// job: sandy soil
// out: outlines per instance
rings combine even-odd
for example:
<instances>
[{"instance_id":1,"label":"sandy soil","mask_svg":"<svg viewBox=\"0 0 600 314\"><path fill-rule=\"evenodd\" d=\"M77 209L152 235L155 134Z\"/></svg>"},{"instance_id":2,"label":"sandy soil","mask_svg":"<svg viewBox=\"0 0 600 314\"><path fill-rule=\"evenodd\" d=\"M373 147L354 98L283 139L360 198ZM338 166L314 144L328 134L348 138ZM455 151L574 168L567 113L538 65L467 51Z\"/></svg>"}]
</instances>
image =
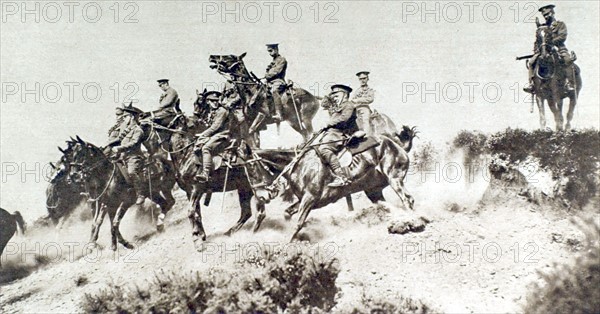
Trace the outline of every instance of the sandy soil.
<instances>
[{"instance_id":1,"label":"sandy soil","mask_svg":"<svg viewBox=\"0 0 600 314\"><path fill-rule=\"evenodd\" d=\"M381 221L372 213L360 214L372 205L364 195L354 195L355 212L348 212L345 201L312 212L304 234L311 242L311 254L323 258L337 257L341 270L337 282L342 291L336 309L342 312L361 302L362 296L394 299L398 295L416 298L444 312L518 312L525 300L528 285L540 279L538 271L549 270L554 263L568 263L574 255L574 246L583 236L571 222L567 213L531 204L514 192L491 187L484 179L471 183L421 182L421 175L411 175L406 185L416 198L415 212L409 212L396 206L400 202L391 190L384 190L391 212ZM107 222L103 226L99 242L105 248L86 254L84 248L89 234L89 222L73 222L61 230L33 230L25 237L15 237L4 255L0 291L0 312L81 312L80 304L86 293L94 293L111 282L121 285L131 284L144 285L157 271L172 271L183 274L214 267L235 267L235 262L265 249L282 248L293 250L299 247L287 244L296 223L283 220L283 205L277 200L267 206L268 217L258 233L250 232L252 218L244 230L228 238L223 232L238 219L237 196L231 193L225 195L225 210L221 212L219 195L214 195L212 206L204 210L203 215L208 237L205 252L196 252L191 239L191 228L186 218L188 205L183 192L177 191L177 204L168 216L165 233L155 233L151 223L139 221L134 210L127 215L122 225L124 237L135 240L137 248L131 252L121 247L116 254L108 249L109 231ZM422 232L400 235L387 233L389 221L425 216L430 222ZM36 261L35 255L47 255L51 261ZM20 279L9 280L9 272Z\"/></svg>"}]
</instances>

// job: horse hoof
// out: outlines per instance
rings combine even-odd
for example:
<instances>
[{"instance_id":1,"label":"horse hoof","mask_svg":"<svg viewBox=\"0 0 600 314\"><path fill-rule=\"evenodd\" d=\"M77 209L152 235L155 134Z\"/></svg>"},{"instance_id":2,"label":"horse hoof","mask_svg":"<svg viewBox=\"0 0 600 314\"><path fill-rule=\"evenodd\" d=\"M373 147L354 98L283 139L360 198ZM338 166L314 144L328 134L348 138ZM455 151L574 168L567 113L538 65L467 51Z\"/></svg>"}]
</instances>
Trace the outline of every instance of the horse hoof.
<instances>
[{"instance_id":1,"label":"horse hoof","mask_svg":"<svg viewBox=\"0 0 600 314\"><path fill-rule=\"evenodd\" d=\"M288 213L284 213L284 219L287 221L291 220L292 216L292 215Z\"/></svg>"},{"instance_id":2,"label":"horse hoof","mask_svg":"<svg viewBox=\"0 0 600 314\"><path fill-rule=\"evenodd\" d=\"M113 244L111 244L111 249L112 251L116 251L117 250L117 246Z\"/></svg>"},{"instance_id":3,"label":"horse hoof","mask_svg":"<svg viewBox=\"0 0 600 314\"><path fill-rule=\"evenodd\" d=\"M156 226L157 232L163 232L164 230L164 224L161 224Z\"/></svg>"},{"instance_id":4,"label":"horse hoof","mask_svg":"<svg viewBox=\"0 0 600 314\"><path fill-rule=\"evenodd\" d=\"M134 246L131 244L127 242L123 243L123 246L128 249L134 249Z\"/></svg>"}]
</instances>

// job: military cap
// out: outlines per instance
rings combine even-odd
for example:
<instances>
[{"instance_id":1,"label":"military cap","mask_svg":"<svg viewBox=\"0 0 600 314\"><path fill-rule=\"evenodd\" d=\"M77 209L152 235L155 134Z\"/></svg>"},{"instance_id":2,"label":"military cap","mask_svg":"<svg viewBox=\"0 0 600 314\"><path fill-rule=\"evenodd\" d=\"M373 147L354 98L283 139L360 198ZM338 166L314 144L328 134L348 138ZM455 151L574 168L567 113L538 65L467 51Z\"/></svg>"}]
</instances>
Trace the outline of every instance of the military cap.
<instances>
[{"instance_id":1,"label":"military cap","mask_svg":"<svg viewBox=\"0 0 600 314\"><path fill-rule=\"evenodd\" d=\"M169 79L160 79L156 81L160 84L164 83L168 83L169 81Z\"/></svg>"},{"instance_id":2,"label":"military cap","mask_svg":"<svg viewBox=\"0 0 600 314\"><path fill-rule=\"evenodd\" d=\"M356 76L360 77L360 76L364 74L364 75L368 75L371 73L367 71L361 71L357 73L356 72Z\"/></svg>"},{"instance_id":3,"label":"military cap","mask_svg":"<svg viewBox=\"0 0 600 314\"><path fill-rule=\"evenodd\" d=\"M553 10L555 6L556 5L550 4L539 8L538 12L543 12L547 10Z\"/></svg>"},{"instance_id":4,"label":"military cap","mask_svg":"<svg viewBox=\"0 0 600 314\"><path fill-rule=\"evenodd\" d=\"M346 85L340 84L336 84L331 86L331 90L332 90L330 94L336 93L339 92L344 92L349 94L352 92L352 88Z\"/></svg>"},{"instance_id":5,"label":"military cap","mask_svg":"<svg viewBox=\"0 0 600 314\"><path fill-rule=\"evenodd\" d=\"M271 44L266 44L267 48L279 49L278 48L279 43L278 45L278 43L275 43Z\"/></svg>"},{"instance_id":6,"label":"military cap","mask_svg":"<svg viewBox=\"0 0 600 314\"><path fill-rule=\"evenodd\" d=\"M144 112L140 109L131 105L130 105L122 108L123 111L133 114L140 114Z\"/></svg>"},{"instance_id":7,"label":"military cap","mask_svg":"<svg viewBox=\"0 0 600 314\"><path fill-rule=\"evenodd\" d=\"M221 92L217 91L209 91L204 94L204 98L207 100L219 100L222 94Z\"/></svg>"}]
</instances>

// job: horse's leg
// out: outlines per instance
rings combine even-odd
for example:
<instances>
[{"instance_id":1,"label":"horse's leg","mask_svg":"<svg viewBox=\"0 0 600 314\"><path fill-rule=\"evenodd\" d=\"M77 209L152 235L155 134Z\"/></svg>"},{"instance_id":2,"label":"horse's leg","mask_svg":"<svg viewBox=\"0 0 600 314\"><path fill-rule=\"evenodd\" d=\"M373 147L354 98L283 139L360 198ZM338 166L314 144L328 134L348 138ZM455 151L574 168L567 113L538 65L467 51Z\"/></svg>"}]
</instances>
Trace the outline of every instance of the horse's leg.
<instances>
[{"instance_id":1,"label":"horse's leg","mask_svg":"<svg viewBox=\"0 0 600 314\"><path fill-rule=\"evenodd\" d=\"M560 116L562 115L559 110L555 101L551 99L547 99L548 105L554 116L556 130L559 131L563 130L562 129L562 121L561 123L562 118Z\"/></svg>"},{"instance_id":2,"label":"horse's leg","mask_svg":"<svg viewBox=\"0 0 600 314\"><path fill-rule=\"evenodd\" d=\"M90 244L91 242L93 246L96 246L96 243L98 239L99 235L100 228L107 212L107 208L106 205L102 204L99 209L95 211L94 217L92 223L92 227L90 239Z\"/></svg>"},{"instance_id":3,"label":"horse's leg","mask_svg":"<svg viewBox=\"0 0 600 314\"><path fill-rule=\"evenodd\" d=\"M556 102L557 106L558 114L558 120L556 121L557 125L557 129L558 131L562 131L564 128L564 117L562 113L563 107L563 99L559 97Z\"/></svg>"},{"instance_id":4,"label":"horse's leg","mask_svg":"<svg viewBox=\"0 0 600 314\"><path fill-rule=\"evenodd\" d=\"M241 228L250 217L252 216L251 205L252 192L247 190L242 189L238 189L238 194L240 206L241 208L240 217L235 225L228 230L225 234L228 236L241 229Z\"/></svg>"},{"instance_id":5,"label":"horse's leg","mask_svg":"<svg viewBox=\"0 0 600 314\"><path fill-rule=\"evenodd\" d=\"M298 212L298 208L300 203L300 201L296 201L285 209L284 212L284 219L286 220L290 220L293 216L295 214Z\"/></svg>"},{"instance_id":6,"label":"horse's leg","mask_svg":"<svg viewBox=\"0 0 600 314\"><path fill-rule=\"evenodd\" d=\"M299 216L296 230L293 235L292 234L291 241L292 241L297 238L297 236L303 227L310 212L315 202L315 198L313 195L306 193L308 194L304 194L300 202L299 207L300 216Z\"/></svg>"},{"instance_id":7,"label":"horse's leg","mask_svg":"<svg viewBox=\"0 0 600 314\"><path fill-rule=\"evenodd\" d=\"M122 203L117 210L115 217L112 224L113 243L114 247L110 246L113 250L113 252L116 248L117 241L127 248L129 249L133 249L133 246L129 242L125 240L120 232L120 223L125 214L130 206L134 203Z\"/></svg>"},{"instance_id":8,"label":"horse's leg","mask_svg":"<svg viewBox=\"0 0 600 314\"><path fill-rule=\"evenodd\" d=\"M545 108L544 105L544 99L540 96L539 96L536 95L531 97L535 97L539 112L540 118L540 127L543 131L546 127Z\"/></svg>"},{"instance_id":9,"label":"horse's leg","mask_svg":"<svg viewBox=\"0 0 600 314\"><path fill-rule=\"evenodd\" d=\"M399 197L404 207L412 210L414 206L414 199L407 191L404 185L403 180L407 172L400 169L394 169L388 177L390 185L394 191Z\"/></svg>"},{"instance_id":10,"label":"horse's leg","mask_svg":"<svg viewBox=\"0 0 600 314\"><path fill-rule=\"evenodd\" d=\"M164 221L167 212L168 212L175 202L173 197L171 194L170 189L166 189L161 191L161 195L157 194L152 196L152 201L160 206L161 212L157 218L156 229L160 232L164 230ZM161 196L164 195L165 197Z\"/></svg>"},{"instance_id":11,"label":"horse's leg","mask_svg":"<svg viewBox=\"0 0 600 314\"><path fill-rule=\"evenodd\" d=\"M569 97L569 106L567 114L567 120L565 128L567 132L571 130L571 122L573 118L574 110L577 103L577 96L572 95L570 96ZM577 91L574 91L574 93L577 93Z\"/></svg>"},{"instance_id":12,"label":"horse's leg","mask_svg":"<svg viewBox=\"0 0 600 314\"><path fill-rule=\"evenodd\" d=\"M378 188L379 189L367 190L364 191L367 196L371 202L375 204L379 202L385 201L385 199L383 195L382 189Z\"/></svg>"},{"instance_id":13,"label":"horse's leg","mask_svg":"<svg viewBox=\"0 0 600 314\"><path fill-rule=\"evenodd\" d=\"M265 203L258 201L255 196L253 199L254 199L256 205L257 213L257 217L253 228L253 232L257 232L266 216L265 211Z\"/></svg>"},{"instance_id":14,"label":"horse's leg","mask_svg":"<svg viewBox=\"0 0 600 314\"><path fill-rule=\"evenodd\" d=\"M191 200L192 204L190 209L188 213L188 217L193 227L192 234L193 240L195 244L200 238L202 241L206 241L206 236L205 232L203 228L201 214L201 205L200 200L202 196L203 192L199 191L195 188L193 189Z\"/></svg>"}]
</instances>

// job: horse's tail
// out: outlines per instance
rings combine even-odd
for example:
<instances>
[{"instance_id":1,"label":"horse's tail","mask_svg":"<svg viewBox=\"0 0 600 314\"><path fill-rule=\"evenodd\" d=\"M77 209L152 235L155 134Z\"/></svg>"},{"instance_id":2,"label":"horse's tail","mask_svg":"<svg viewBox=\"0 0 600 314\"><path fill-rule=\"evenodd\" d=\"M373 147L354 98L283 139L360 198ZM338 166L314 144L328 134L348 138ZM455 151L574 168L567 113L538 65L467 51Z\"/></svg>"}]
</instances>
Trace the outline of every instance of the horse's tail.
<instances>
[{"instance_id":1,"label":"horse's tail","mask_svg":"<svg viewBox=\"0 0 600 314\"><path fill-rule=\"evenodd\" d=\"M22 235L23 234L24 234L26 229L26 225L24 220L20 212L19 211L15 211L12 215L12 216L15 220L17 227Z\"/></svg>"},{"instance_id":2,"label":"horse's tail","mask_svg":"<svg viewBox=\"0 0 600 314\"><path fill-rule=\"evenodd\" d=\"M407 153L412 149L413 141L413 140L417 135L418 131L416 130L416 126L411 128L405 125L404 124L401 131L395 133L396 137L400 140L402 147Z\"/></svg>"}]
</instances>

